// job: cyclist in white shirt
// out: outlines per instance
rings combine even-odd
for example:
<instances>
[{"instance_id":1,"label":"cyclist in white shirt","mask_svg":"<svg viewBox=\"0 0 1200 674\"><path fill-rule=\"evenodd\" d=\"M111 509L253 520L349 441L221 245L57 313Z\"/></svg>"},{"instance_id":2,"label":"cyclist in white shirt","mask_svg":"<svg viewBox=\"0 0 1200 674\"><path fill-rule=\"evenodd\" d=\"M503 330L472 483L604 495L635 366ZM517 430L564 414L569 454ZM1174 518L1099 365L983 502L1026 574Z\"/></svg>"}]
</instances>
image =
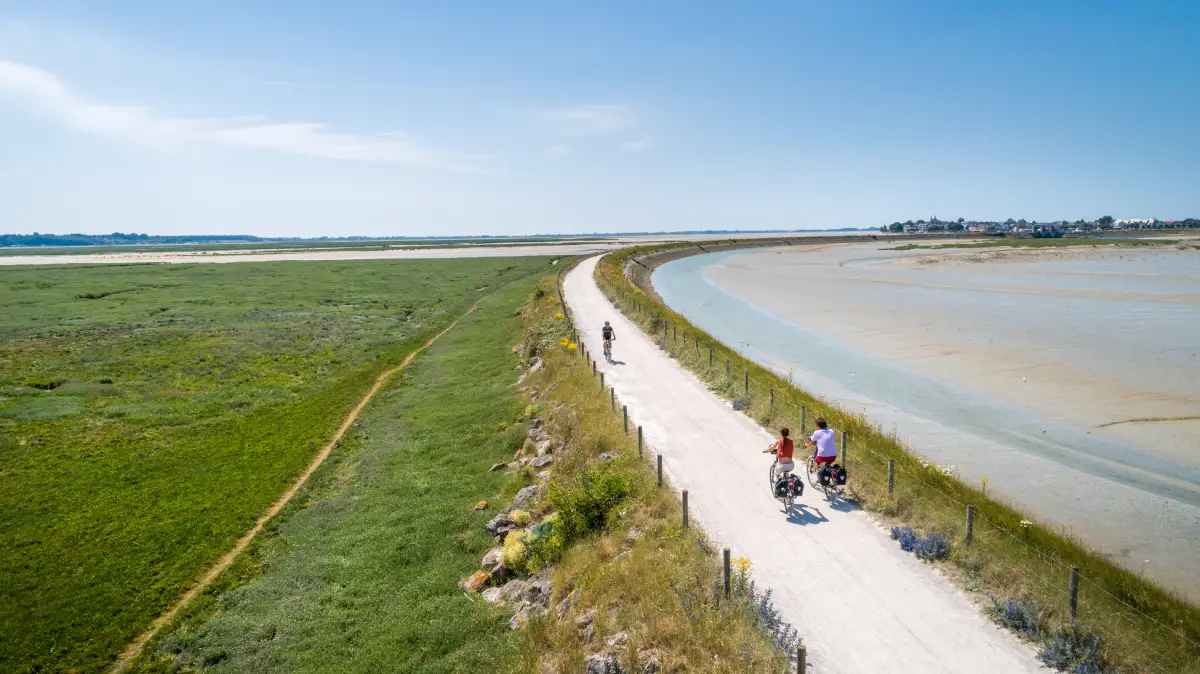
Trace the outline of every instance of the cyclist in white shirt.
<instances>
[{"instance_id":1,"label":"cyclist in white shirt","mask_svg":"<svg viewBox=\"0 0 1200 674\"><path fill-rule=\"evenodd\" d=\"M835 432L828 428L826 420L820 417L816 421L817 429L804 446L811 448L816 447L814 459L820 468L826 464L832 465L836 461L837 451Z\"/></svg>"}]
</instances>

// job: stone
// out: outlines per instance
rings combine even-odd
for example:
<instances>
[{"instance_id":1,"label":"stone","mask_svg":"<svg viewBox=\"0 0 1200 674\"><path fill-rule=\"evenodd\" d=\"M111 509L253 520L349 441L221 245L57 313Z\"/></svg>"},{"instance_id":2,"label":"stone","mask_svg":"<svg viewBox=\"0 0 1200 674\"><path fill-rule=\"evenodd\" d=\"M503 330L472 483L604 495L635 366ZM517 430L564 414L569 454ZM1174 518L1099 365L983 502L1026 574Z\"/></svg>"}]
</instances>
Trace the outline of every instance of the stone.
<instances>
[{"instance_id":1,"label":"stone","mask_svg":"<svg viewBox=\"0 0 1200 674\"><path fill-rule=\"evenodd\" d=\"M618 458L618 454L614 452L604 452L599 455L599 459L604 460L612 460Z\"/></svg>"},{"instance_id":2,"label":"stone","mask_svg":"<svg viewBox=\"0 0 1200 674\"><path fill-rule=\"evenodd\" d=\"M519 579L514 579L509 581L501 588L503 598L507 601L516 601L521 597L525 590L526 582Z\"/></svg>"},{"instance_id":3,"label":"stone","mask_svg":"<svg viewBox=\"0 0 1200 674\"><path fill-rule=\"evenodd\" d=\"M540 357L537 357L528 371L529 374L535 373L541 370L543 366L543 362Z\"/></svg>"},{"instance_id":4,"label":"stone","mask_svg":"<svg viewBox=\"0 0 1200 674\"><path fill-rule=\"evenodd\" d=\"M496 536L501 535L501 533L509 531L518 527L507 513L501 513L497 515L485 525L485 529L489 535Z\"/></svg>"},{"instance_id":5,"label":"stone","mask_svg":"<svg viewBox=\"0 0 1200 674\"><path fill-rule=\"evenodd\" d=\"M478 511L486 509L488 504L486 500L478 502L474 507L474 511Z\"/></svg>"},{"instance_id":6,"label":"stone","mask_svg":"<svg viewBox=\"0 0 1200 674\"><path fill-rule=\"evenodd\" d=\"M607 648L621 649L626 646L629 636L627 631L621 631L609 637L606 641Z\"/></svg>"},{"instance_id":7,"label":"stone","mask_svg":"<svg viewBox=\"0 0 1200 674\"><path fill-rule=\"evenodd\" d=\"M485 571L478 571L459 581L458 586L468 592L476 592L487 583L490 578L490 574Z\"/></svg>"},{"instance_id":8,"label":"stone","mask_svg":"<svg viewBox=\"0 0 1200 674\"><path fill-rule=\"evenodd\" d=\"M547 434L542 428L531 428L528 433L529 439L537 443L547 440Z\"/></svg>"},{"instance_id":9,"label":"stone","mask_svg":"<svg viewBox=\"0 0 1200 674\"><path fill-rule=\"evenodd\" d=\"M594 621L596 611L592 609L587 611L575 619L577 627L581 629L591 626Z\"/></svg>"},{"instance_id":10,"label":"stone","mask_svg":"<svg viewBox=\"0 0 1200 674\"><path fill-rule=\"evenodd\" d=\"M641 529L634 527L629 530L626 536L626 541L630 542L634 542L640 539L642 535Z\"/></svg>"},{"instance_id":11,"label":"stone","mask_svg":"<svg viewBox=\"0 0 1200 674\"><path fill-rule=\"evenodd\" d=\"M554 460L552 455L546 454L547 455L542 455L535 458L530 461L529 465L535 468L543 468L551 464Z\"/></svg>"},{"instance_id":12,"label":"stone","mask_svg":"<svg viewBox=\"0 0 1200 674\"><path fill-rule=\"evenodd\" d=\"M481 563L481 567L485 570L491 572L493 568L494 568L501 564L502 554L502 547L495 547L484 556Z\"/></svg>"},{"instance_id":13,"label":"stone","mask_svg":"<svg viewBox=\"0 0 1200 674\"><path fill-rule=\"evenodd\" d=\"M582 637L584 644L590 644L594 638L595 630L595 624L589 624L584 627Z\"/></svg>"},{"instance_id":14,"label":"stone","mask_svg":"<svg viewBox=\"0 0 1200 674\"><path fill-rule=\"evenodd\" d=\"M528 624L530 620L545 613L545 608L528 602L522 601L518 606L516 611L509 622L510 629L514 630L522 628Z\"/></svg>"},{"instance_id":15,"label":"stone","mask_svg":"<svg viewBox=\"0 0 1200 674\"><path fill-rule=\"evenodd\" d=\"M503 469L507 467L507 462L501 462L492 465L488 470L488 472L495 472Z\"/></svg>"},{"instance_id":16,"label":"stone","mask_svg":"<svg viewBox=\"0 0 1200 674\"><path fill-rule=\"evenodd\" d=\"M503 589L499 587L492 587L484 591L481 595L486 602L493 604L499 604L504 600Z\"/></svg>"},{"instance_id":17,"label":"stone","mask_svg":"<svg viewBox=\"0 0 1200 674\"><path fill-rule=\"evenodd\" d=\"M540 442L535 444L536 456L540 457L553 452L554 450L549 439Z\"/></svg>"},{"instance_id":18,"label":"stone","mask_svg":"<svg viewBox=\"0 0 1200 674\"><path fill-rule=\"evenodd\" d=\"M657 674L662 671L662 654L657 650L652 649L645 651L639 652L638 659L642 666L641 670L642 674Z\"/></svg>"},{"instance_id":19,"label":"stone","mask_svg":"<svg viewBox=\"0 0 1200 674\"><path fill-rule=\"evenodd\" d=\"M586 662L585 674L620 674L622 670L617 655L612 653L599 653L589 655Z\"/></svg>"},{"instance_id":20,"label":"stone","mask_svg":"<svg viewBox=\"0 0 1200 674\"><path fill-rule=\"evenodd\" d=\"M540 417L537 417L532 420L532 428L537 429L542 427L543 421Z\"/></svg>"},{"instance_id":21,"label":"stone","mask_svg":"<svg viewBox=\"0 0 1200 674\"><path fill-rule=\"evenodd\" d=\"M529 578L522 593L522 598L527 601L543 606L547 606L553 593L553 567L548 567L543 569Z\"/></svg>"},{"instance_id":22,"label":"stone","mask_svg":"<svg viewBox=\"0 0 1200 674\"><path fill-rule=\"evenodd\" d=\"M514 506L520 507L524 507L528 505L539 496L542 488L540 485L533 485L525 487L518 491L514 498L513 502ZM540 459L534 459L535 462Z\"/></svg>"},{"instance_id":23,"label":"stone","mask_svg":"<svg viewBox=\"0 0 1200 674\"><path fill-rule=\"evenodd\" d=\"M558 603L555 608L555 614L561 619L569 612L573 602L574 592L573 592Z\"/></svg>"},{"instance_id":24,"label":"stone","mask_svg":"<svg viewBox=\"0 0 1200 674\"><path fill-rule=\"evenodd\" d=\"M540 484L544 484L548 482L551 476L550 470L544 470L537 473L536 476Z\"/></svg>"}]
</instances>

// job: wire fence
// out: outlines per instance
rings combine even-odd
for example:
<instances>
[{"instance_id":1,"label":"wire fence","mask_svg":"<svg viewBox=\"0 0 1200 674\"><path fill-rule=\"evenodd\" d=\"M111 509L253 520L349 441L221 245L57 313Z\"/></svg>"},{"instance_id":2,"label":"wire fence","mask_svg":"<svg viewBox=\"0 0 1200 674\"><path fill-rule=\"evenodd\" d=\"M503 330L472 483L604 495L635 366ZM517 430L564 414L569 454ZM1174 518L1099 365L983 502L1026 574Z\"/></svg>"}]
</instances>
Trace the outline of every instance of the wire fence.
<instances>
[{"instance_id":1,"label":"wire fence","mask_svg":"<svg viewBox=\"0 0 1200 674\"><path fill-rule=\"evenodd\" d=\"M836 434L841 462L850 477L851 491L873 508L890 514L905 498L922 506L917 517L929 528L949 536L958 548L974 556L965 562L968 583L1004 580L1006 587L988 587L992 596L1022 594L1038 600L1049 615L1071 629L1092 631L1103 637L1110 655L1129 670L1175 674L1200 663L1200 643L1180 629L1144 611L1059 555L1054 548L1066 549L1079 543L1073 539L1043 543L1056 535L1046 530L1033 539L1035 524L1023 519L1015 525L1010 521L1015 511L987 499L985 482L982 494L931 464L923 463L908 451L888 451L878 445L899 444L897 438L884 436L881 428L848 411L812 399L809 404L797 403L794 395L778 395L773 384L789 384L764 368L753 368L743 361L736 375L732 363L742 356L682 321L672 320L666 311L623 289L606 277L601 287L620 311L646 323L646 331L664 351L690 368L717 391L732 397L735 409L759 414L757 420L767 425L797 423L803 438L819 415L851 420L850 425L828 425ZM637 426L638 446L642 451L641 426Z\"/></svg>"}]
</instances>

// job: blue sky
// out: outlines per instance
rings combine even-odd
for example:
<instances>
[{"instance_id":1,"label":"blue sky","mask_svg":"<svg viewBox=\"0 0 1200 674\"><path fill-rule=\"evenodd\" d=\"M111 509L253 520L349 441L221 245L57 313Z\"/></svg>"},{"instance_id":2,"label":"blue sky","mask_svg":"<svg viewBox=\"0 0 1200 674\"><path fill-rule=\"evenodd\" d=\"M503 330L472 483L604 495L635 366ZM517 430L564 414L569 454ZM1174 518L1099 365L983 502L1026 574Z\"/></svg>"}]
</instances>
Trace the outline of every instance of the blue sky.
<instances>
[{"instance_id":1,"label":"blue sky","mask_svg":"<svg viewBox=\"0 0 1200 674\"><path fill-rule=\"evenodd\" d=\"M43 2L0 2L0 231L401 235L857 227L932 216L967 219L1200 216L1200 52L1195 48L1200 2L980 2L578 3L250 3Z\"/></svg>"}]
</instances>

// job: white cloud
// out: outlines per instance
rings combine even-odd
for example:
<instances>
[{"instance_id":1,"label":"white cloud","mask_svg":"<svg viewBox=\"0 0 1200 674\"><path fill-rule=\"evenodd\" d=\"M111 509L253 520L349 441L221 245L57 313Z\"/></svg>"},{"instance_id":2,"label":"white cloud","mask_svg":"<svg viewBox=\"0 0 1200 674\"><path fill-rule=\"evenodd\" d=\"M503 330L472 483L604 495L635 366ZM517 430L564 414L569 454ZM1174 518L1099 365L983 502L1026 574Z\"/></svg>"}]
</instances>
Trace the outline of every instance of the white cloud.
<instances>
[{"instance_id":1,"label":"white cloud","mask_svg":"<svg viewBox=\"0 0 1200 674\"><path fill-rule=\"evenodd\" d=\"M83 132L120 137L142 144L158 147L168 147L189 144L206 144L238 149L270 150L288 154L325 159L449 167L451 163L444 155L392 134L364 135L330 132L325 125L313 123L266 123L257 118L189 118L165 116L145 107L130 107L91 102L76 96L52 73L17 62L0 61L0 94L9 94L37 107L71 128Z\"/></svg>"},{"instance_id":2,"label":"white cloud","mask_svg":"<svg viewBox=\"0 0 1200 674\"><path fill-rule=\"evenodd\" d=\"M651 148L652 144L650 140L646 139L638 139L627 141L621 144L621 149L626 152L637 153L644 152Z\"/></svg>"},{"instance_id":3,"label":"white cloud","mask_svg":"<svg viewBox=\"0 0 1200 674\"><path fill-rule=\"evenodd\" d=\"M634 121L632 113L626 106L610 104L591 104L546 111L542 112L542 117L551 124L556 131L569 135L602 135L614 133L630 127Z\"/></svg>"}]
</instances>

